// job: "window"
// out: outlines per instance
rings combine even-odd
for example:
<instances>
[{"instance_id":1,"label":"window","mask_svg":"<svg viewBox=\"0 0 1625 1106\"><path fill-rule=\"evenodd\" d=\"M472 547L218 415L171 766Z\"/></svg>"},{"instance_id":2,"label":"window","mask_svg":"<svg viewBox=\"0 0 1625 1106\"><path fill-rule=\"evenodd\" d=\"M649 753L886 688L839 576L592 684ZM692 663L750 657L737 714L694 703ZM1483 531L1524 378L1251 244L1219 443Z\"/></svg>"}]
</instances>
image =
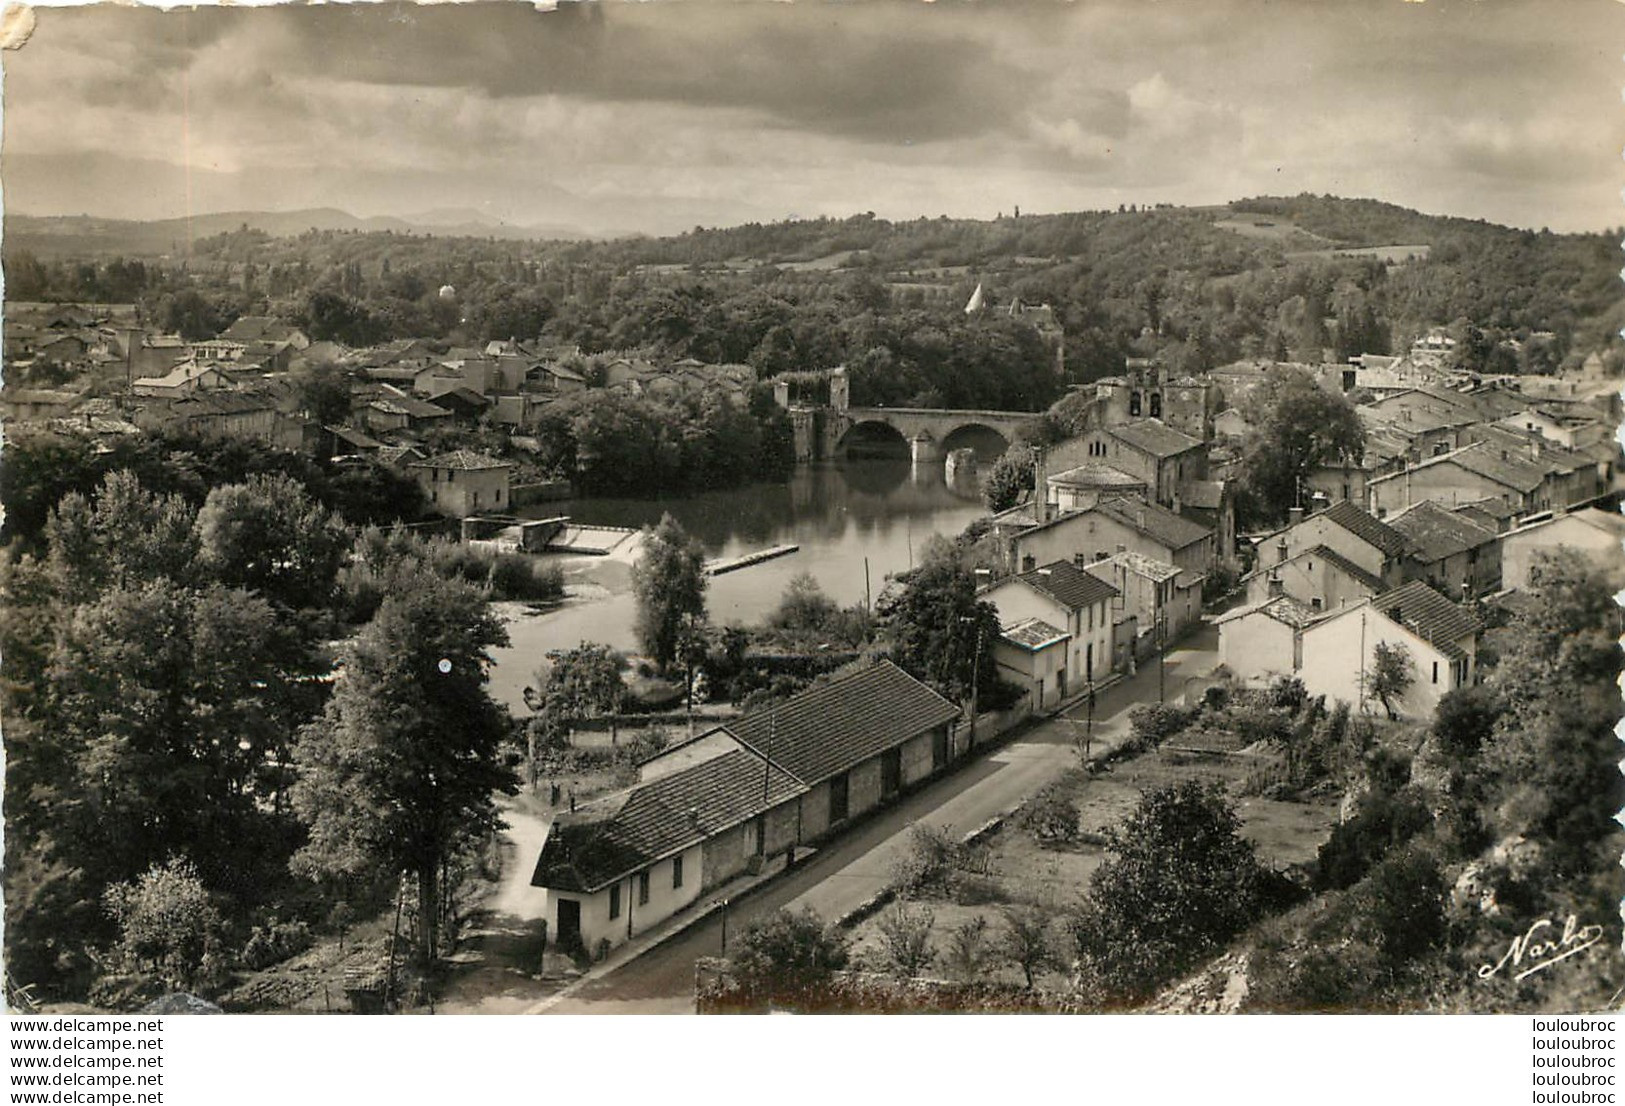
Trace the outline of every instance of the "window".
<instances>
[{"instance_id":1,"label":"window","mask_svg":"<svg viewBox=\"0 0 1625 1106\"><path fill-rule=\"evenodd\" d=\"M638 905L647 905L650 897L650 874L647 870L638 874Z\"/></svg>"},{"instance_id":2,"label":"window","mask_svg":"<svg viewBox=\"0 0 1625 1106\"><path fill-rule=\"evenodd\" d=\"M1135 391L1130 393L1129 414L1132 416L1138 416L1141 412L1141 392Z\"/></svg>"},{"instance_id":3,"label":"window","mask_svg":"<svg viewBox=\"0 0 1625 1106\"><path fill-rule=\"evenodd\" d=\"M683 857L680 855L673 858L672 865L672 886L674 890L682 888L683 882Z\"/></svg>"},{"instance_id":4,"label":"window","mask_svg":"<svg viewBox=\"0 0 1625 1106\"><path fill-rule=\"evenodd\" d=\"M1162 398L1159 392L1150 394L1150 413L1151 417L1160 417L1162 413Z\"/></svg>"},{"instance_id":5,"label":"window","mask_svg":"<svg viewBox=\"0 0 1625 1106\"><path fill-rule=\"evenodd\" d=\"M1439 666L1437 660L1432 663L1432 674L1431 672L1432 683L1436 685L1438 683L1439 675Z\"/></svg>"},{"instance_id":6,"label":"window","mask_svg":"<svg viewBox=\"0 0 1625 1106\"><path fill-rule=\"evenodd\" d=\"M621 911L621 887L618 882L610 888L609 899L609 919L612 920L619 918Z\"/></svg>"}]
</instances>

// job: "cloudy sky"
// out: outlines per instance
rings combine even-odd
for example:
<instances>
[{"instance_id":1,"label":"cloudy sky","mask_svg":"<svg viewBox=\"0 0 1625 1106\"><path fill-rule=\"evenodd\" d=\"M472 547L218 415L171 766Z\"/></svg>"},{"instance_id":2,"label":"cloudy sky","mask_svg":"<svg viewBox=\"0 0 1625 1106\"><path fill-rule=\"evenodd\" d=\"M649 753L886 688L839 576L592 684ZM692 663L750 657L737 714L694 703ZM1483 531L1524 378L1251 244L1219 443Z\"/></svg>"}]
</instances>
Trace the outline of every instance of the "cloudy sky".
<instances>
[{"instance_id":1,"label":"cloudy sky","mask_svg":"<svg viewBox=\"0 0 1625 1106\"><path fill-rule=\"evenodd\" d=\"M1625 4L1608 0L1133 0L1126 2L657 0L534 7L524 3L155 10L41 8L32 40L4 57L4 142L0 173L11 211L149 218L227 210L338 207L360 216L470 210L510 222L658 231L752 220L871 211L889 218L1059 211L1153 202L1200 203L1305 190L1375 197L1430 211L1568 231L1621 225Z\"/></svg>"}]
</instances>

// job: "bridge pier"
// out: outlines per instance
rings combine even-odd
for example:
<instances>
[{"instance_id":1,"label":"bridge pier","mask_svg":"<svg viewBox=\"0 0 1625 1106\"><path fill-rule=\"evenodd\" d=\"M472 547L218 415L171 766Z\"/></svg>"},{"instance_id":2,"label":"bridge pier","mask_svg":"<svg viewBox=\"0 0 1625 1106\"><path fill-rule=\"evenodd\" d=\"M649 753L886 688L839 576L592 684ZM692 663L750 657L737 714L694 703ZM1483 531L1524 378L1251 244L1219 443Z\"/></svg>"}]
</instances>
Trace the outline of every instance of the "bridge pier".
<instances>
[{"instance_id":1,"label":"bridge pier","mask_svg":"<svg viewBox=\"0 0 1625 1106\"><path fill-rule=\"evenodd\" d=\"M945 468L945 479L950 485L962 478L974 479L979 468L975 449L965 448L948 451Z\"/></svg>"},{"instance_id":2,"label":"bridge pier","mask_svg":"<svg viewBox=\"0 0 1625 1106\"><path fill-rule=\"evenodd\" d=\"M927 432L922 432L910 439L911 463L916 466L942 462L944 455L943 450L940 444Z\"/></svg>"}]
</instances>

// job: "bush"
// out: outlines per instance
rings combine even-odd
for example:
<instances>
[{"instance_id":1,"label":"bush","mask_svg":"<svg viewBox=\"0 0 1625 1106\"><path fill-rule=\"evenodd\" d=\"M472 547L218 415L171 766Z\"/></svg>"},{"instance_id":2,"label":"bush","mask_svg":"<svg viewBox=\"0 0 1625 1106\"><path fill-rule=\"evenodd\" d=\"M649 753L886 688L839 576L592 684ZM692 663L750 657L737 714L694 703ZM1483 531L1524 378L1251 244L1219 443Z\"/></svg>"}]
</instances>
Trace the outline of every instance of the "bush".
<instances>
[{"instance_id":1,"label":"bush","mask_svg":"<svg viewBox=\"0 0 1625 1106\"><path fill-rule=\"evenodd\" d=\"M255 926L243 948L242 959L243 965L252 970L259 970L281 962L311 947L313 939L308 927L303 921L275 922L265 926Z\"/></svg>"},{"instance_id":2,"label":"bush","mask_svg":"<svg viewBox=\"0 0 1625 1106\"><path fill-rule=\"evenodd\" d=\"M1239 835L1240 821L1220 786L1191 782L1146 793L1133 813L1109 836L1114 856L1093 873L1084 903L1073 924L1081 975L1107 1001L1142 997L1234 936L1287 896L1278 879L1257 861L1253 846Z\"/></svg>"},{"instance_id":3,"label":"bush","mask_svg":"<svg viewBox=\"0 0 1625 1106\"><path fill-rule=\"evenodd\" d=\"M1154 748L1169 738L1183 731L1195 717L1196 711L1165 703L1148 703L1135 706L1130 712L1131 736L1127 743L1133 752L1143 752Z\"/></svg>"},{"instance_id":4,"label":"bush","mask_svg":"<svg viewBox=\"0 0 1625 1106\"><path fill-rule=\"evenodd\" d=\"M496 554L490 565L488 578L493 599L538 601L559 598L563 593L563 571L556 565L542 564L523 554Z\"/></svg>"},{"instance_id":5,"label":"bush","mask_svg":"<svg viewBox=\"0 0 1625 1106\"><path fill-rule=\"evenodd\" d=\"M671 741L665 730L657 727L651 727L640 732L624 745L625 759L635 766L654 757L667 748Z\"/></svg>"},{"instance_id":6,"label":"bush","mask_svg":"<svg viewBox=\"0 0 1625 1106\"><path fill-rule=\"evenodd\" d=\"M1440 750L1457 763L1475 757L1488 739L1505 708L1498 693L1493 687L1474 685L1450 691L1439 700L1432 730Z\"/></svg>"},{"instance_id":7,"label":"bush","mask_svg":"<svg viewBox=\"0 0 1625 1106\"><path fill-rule=\"evenodd\" d=\"M746 926L730 953L735 980L748 998L760 1001L791 999L812 1002L834 972L845 968L850 957L846 935L832 927L826 927L817 912L808 907L797 912L781 909Z\"/></svg>"},{"instance_id":8,"label":"bush","mask_svg":"<svg viewBox=\"0 0 1625 1106\"><path fill-rule=\"evenodd\" d=\"M963 922L950 933L948 950L945 959L950 970L957 979L966 982L972 981L984 973L992 956L987 933L988 925L985 917L978 915Z\"/></svg>"},{"instance_id":9,"label":"bush","mask_svg":"<svg viewBox=\"0 0 1625 1106\"><path fill-rule=\"evenodd\" d=\"M943 894L948 892L953 881L953 872L962 854L962 846L948 830L917 823L911 831L908 851L894 861L891 873L891 884L902 895Z\"/></svg>"},{"instance_id":10,"label":"bush","mask_svg":"<svg viewBox=\"0 0 1625 1106\"><path fill-rule=\"evenodd\" d=\"M1315 941L1305 945L1283 945L1263 942L1251 959L1248 966L1249 1008L1281 1013L1320 1011L1344 1012L1372 1005L1369 999L1383 974L1378 957L1367 945L1328 937L1324 942Z\"/></svg>"},{"instance_id":11,"label":"bush","mask_svg":"<svg viewBox=\"0 0 1625 1106\"><path fill-rule=\"evenodd\" d=\"M1268 691L1269 705L1277 709L1283 709L1295 716L1303 707L1307 699L1307 690L1302 680L1297 677L1282 676L1276 679L1271 685Z\"/></svg>"},{"instance_id":12,"label":"bush","mask_svg":"<svg viewBox=\"0 0 1625 1106\"><path fill-rule=\"evenodd\" d=\"M1446 932L1443 877L1433 856L1421 848L1408 848L1383 862L1354 893L1353 936L1374 948L1390 971L1396 971L1443 943Z\"/></svg>"},{"instance_id":13,"label":"bush","mask_svg":"<svg viewBox=\"0 0 1625 1106\"><path fill-rule=\"evenodd\" d=\"M151 978L169 990L193 991L215 985L225 973L220 939L222 920L190 861L176 859L161 867L155 865L134 881L108 887L103 901L120 929L116 955L130 973Z\"/></svg>"},{"instance_id":14,"label":"bush","mask_svg":"<svg viewBox=\"0 0 1625 1106\"><path fill-rule=\"evenodd\" d=\"M1072 845L1077 841L1079 832L1079 812L1077 804L1052 787L1041 792L1021 808L1017 818L1018 825L1032 835L1037 842L1047 847L1063 847Z\"/></svg>"},{"instance_id":15,"label":"bush","mask_svg":"<svg viewBox=\"0 0 1625 1106\"><path fill-rule=\"evenodd\" d=\"M1350 887L1361 879L1393 848L1406 842L1431 824L1434 816L1415 789L1405 788L1395 793L1378 789L1367 797L1355 816L1337 825L1317 856L1315 887L1320 891Z\"/></svg>"},{"instance_id":16,"label":"bush","mask_svg":"<svg viewBox=\"0 0 1625 1106\"><path fill-rule=\"evenodd\" d=\"M898 899L879 919L878 926L881 936L881 946L889 972L901 979L910 979L918 976L930 967L937 957L929 939L935 913L928 908L911 903L904 899Z\"/></svg>"}]
</instances>

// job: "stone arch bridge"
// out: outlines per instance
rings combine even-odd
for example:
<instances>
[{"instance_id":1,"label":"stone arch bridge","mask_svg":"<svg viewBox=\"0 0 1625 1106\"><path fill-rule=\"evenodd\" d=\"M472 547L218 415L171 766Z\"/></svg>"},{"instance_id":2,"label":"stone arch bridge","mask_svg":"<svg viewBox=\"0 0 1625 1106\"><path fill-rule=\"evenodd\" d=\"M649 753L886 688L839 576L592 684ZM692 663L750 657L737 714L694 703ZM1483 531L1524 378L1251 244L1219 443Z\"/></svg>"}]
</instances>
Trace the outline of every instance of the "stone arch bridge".
<instances>
[{"instance_id":1,"label":"stone arch bridge","mask_svg":"<svg viewBox=\"0 0 1625 1106\"><path fill-rule=\"evenodd\" d=\"M1029 412L878 407L848 407L844 409L824 409L821 429L822 456L842 457L856 434L891 431L907 443L912 461L917 464L941 461L952 450L973 444L979 432L991 431L999 436L1006 447L1015 440L1018 430L1039 416Z\"/></svg>"}]
</instances>

